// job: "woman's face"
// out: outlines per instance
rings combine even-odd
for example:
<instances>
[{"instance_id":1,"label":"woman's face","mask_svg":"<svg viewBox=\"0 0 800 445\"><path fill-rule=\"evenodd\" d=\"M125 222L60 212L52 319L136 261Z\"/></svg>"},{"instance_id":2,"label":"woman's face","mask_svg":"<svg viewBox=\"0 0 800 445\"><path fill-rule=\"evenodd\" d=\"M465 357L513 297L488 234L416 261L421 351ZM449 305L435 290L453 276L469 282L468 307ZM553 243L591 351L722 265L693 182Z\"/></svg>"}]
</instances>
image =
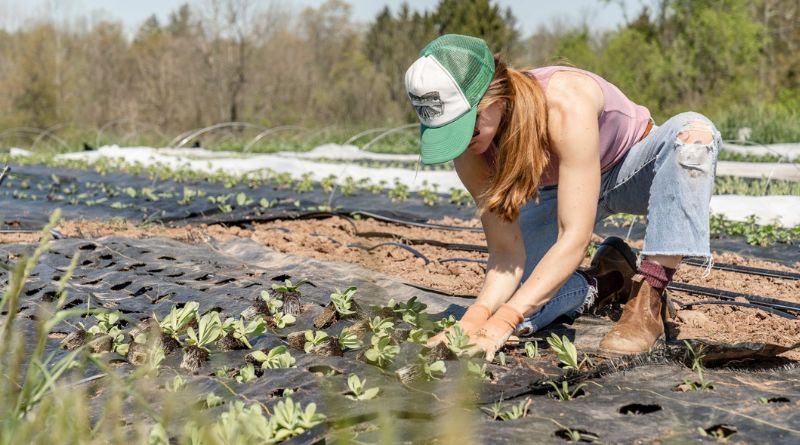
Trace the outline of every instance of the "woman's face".
<instances>
[{"instance_id":1,"label":"woman's face","mask_svg":"<svg viewBox=\"0 0 800 445\"><path fill-rule=\"evenodd\" d=\"M502 102L497 101L478 114L474 131L473 136L467 148L472 153L478 155L483 154L489 147L497 132L502 116Z\"/></svg>"}]
</instances>

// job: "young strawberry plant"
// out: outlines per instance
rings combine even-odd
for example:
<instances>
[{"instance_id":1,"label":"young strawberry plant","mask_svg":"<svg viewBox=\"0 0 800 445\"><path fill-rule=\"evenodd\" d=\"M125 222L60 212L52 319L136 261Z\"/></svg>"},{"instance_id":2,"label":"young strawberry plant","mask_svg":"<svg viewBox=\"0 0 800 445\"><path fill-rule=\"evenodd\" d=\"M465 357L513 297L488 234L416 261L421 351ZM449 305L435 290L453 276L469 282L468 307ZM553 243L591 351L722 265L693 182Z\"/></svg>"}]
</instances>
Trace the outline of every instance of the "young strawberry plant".
<instances>
[{"instance_id":1,"label":"young strawberry plant","mask_svg":"<svg viewBox=\"0 0 800 445\"><path fill-rule=\"evenodd\" d=\"M315 353L315 354L328 356L333 355L342 356L342 350L337 339L328 335L328 334L323 331L312 332L311 330L307 330L304 334L305 339L304 350L307 353Z\"/></svg>"},{"instance_id":2,"label":"young strawberry plant","mask_svg":"<svg viewBox=\"0 0 800 445\"><path fill-rule=\"evenodd\" d=\"M337 340L339 344L340 349L344 350L349 349L358 349L362 347L363 343L360 339L356 333L351 332L345 328L341 332Z\"/></svg>"},{"instance_id":3,"label":"young strawberry plant","mask_svg":"<svg viewBox=\"0 0 800 445\"><path fill-rule=\"evenodd\" d=\"M271 349L267 354L262 351L255 351L249 355L255 361L260 364L261 368L265 369L288 368L294 365L296 361L288 351L287 346L281 345Z\"/></svg>"},{"instance_id":4,"label":"young strawberry plant","mask_svg":"<svg viewBox=\"0 0 800 445\"><path fill-rule=\"evenodd\" d=\"M187 328L187 335L186 346L181 367L195 373L202 367L203 363L209 359L209 351L208 346L212 344L220 338L222 334L222 324L218 313L214 311L206 314L198 319L198 328L196 331L191 327Z\"/></svg>"},{"instance_id":5,"label":"young strawberry plant","mask_svg":"<svg viewBox=\"0 0 800 445\"><path fill-rule=\"evenodd\" d=\"M390 335L394 327L394 323L387 318L383 318L379 316L376 316L369 320L369 329L376 335L382 336L386 336Z\"/></svg>"},{"instance_id":6,"label":"young strawberry plant","mask_svg":"<svg viewBox=\"0 0 800 445\"><path fill-rule=\"evenodd\" d=\"M445 334L448 348L457 356L461 356L465 354L471 344L469 336L464 332L460 325L457 324Z\"/></svg>"},{"instance_id":7,"label":"young strawberry plant","mask_svg":"<svg viewBox=\"0 0 800 445\"><path fill-rule=\"evenodd\" d=\"M582 370L587 363L591 366L591 362L585 354L582 361L578 362L578 355L577 350L573 343L565 336L559 337L555 334L551 334L551 336L547 338L547 342L556 353L559 360L565 369Z\"/></svg>"},{"instance_id":8,"label":"young strawberry plant","mask_svg":"<svg viewBox=\"0 0 800 445\"><path fill-rule=\"evenodd\" d=\"M86 333L96 336L107 336L110 340L110 350L124 356L127 354L129 346L125 341L125 334L119 326L120 316L120 312L112 312L110 313L100 313L94 315L98 323L87 330Z\"/></svg>"},{"instance_id":9,"label":"young strawberry plant","mask_svg":"<svg viewBox=\"0 0 800 445\"><path fill-rule=\"evenodd\" d=\"M272 316L272 320L275 326L280 329L284 328L295 323L297 318L289 314L285 314L281 312L277 312Z\"/></svg>"},{"instance_id":10,"label":"young strawberry plant","mask_svg":"<svg viewBox=\"0 0 800 445\"><path fill-rule=\"evenodd\" d=\"M347 381L349 390L350 390L345 396L350 399L355 400L369 400L374 398L380 393L380 388L376 387L370 388L366 388L366 379L362 380L355 374L350 374Z\"/></svg>"},{"instance_id":11,"label":"young strawberry plant","mask_svg":"<svg viewBox=\"0 0 800 445\"><path fill-rule=\"evenodd\" d=\"M266 323L262 317L258 317L246 325L243 319L236 320L232 318L227 318L223 323L221 328L224 335L217 343L220 349L224 350L245 349L243 348L253 349L247 337L257 336L263 334L266 330Z\"/></svg>"},{"instance_id":12,"label":"young strawberry plant","mask_svg":"<svg viewBox=\"0 0 800 445\"><path fill-rule=\"evenodd\" d=\"M393 339L388 336L380 336L376 334L371 337L371 348L365 351L364 356L370 362L382 368L391 363L399 353L400 347L393 344Z\"/></svg>"},{"instance_id":13,"label":"young strawberry plant","mask_svg":"<svg viewBox=\"0 0 800 445\"><path fill-rule=\"evenodd\" d=\"M545 382L551 385L554 389L554 396L559 400L564 401L568 401L578 397L583 394L582 389L587 385L583 382L575 387L570 388L569 384L565 379L562 383L561 388L555 383L551 381Z\"/></svg>"}]
</instances>

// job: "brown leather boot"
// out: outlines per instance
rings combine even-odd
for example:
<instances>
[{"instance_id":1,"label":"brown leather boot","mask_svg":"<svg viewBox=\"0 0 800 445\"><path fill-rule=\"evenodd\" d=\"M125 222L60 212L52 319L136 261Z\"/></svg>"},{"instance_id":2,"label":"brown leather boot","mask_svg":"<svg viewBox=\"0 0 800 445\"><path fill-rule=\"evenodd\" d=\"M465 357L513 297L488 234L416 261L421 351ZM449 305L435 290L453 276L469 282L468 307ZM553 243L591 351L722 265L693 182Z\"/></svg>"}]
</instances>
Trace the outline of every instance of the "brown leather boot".
<instances>
[{"instance_id":1,"label":"brown leather boot","mask_svg":"<svg viewBox=\"0 0 800 445\"><path fill-rule=\"evenodd\" d=\"M631 295L628 301L623 307L623 313L616 325L610 330L600 343L599 347L602 352L614 354L632 354L649 352L657 340L664 332L664 327L662 311L662 292L652 288L642 275L637 274L632 277Z\"/></svg>"},{"instance_id":2,"label":"brown leather boot","mask_svg":"<svg viewBox=\"0 0 800 445\"><path fill-rule=\"evenodd\" d=\"M607 274L616 271L622 275L623 285L618 291L605 295L598 294L591 310L595 310L607 305L617 302L624 303L631 294L631 279L636 272L636 256L629 246L619 237L612 236L605 239L598 247L588 268L584 269L583 273L596 278Z\"/></svg>"}]
</instances>

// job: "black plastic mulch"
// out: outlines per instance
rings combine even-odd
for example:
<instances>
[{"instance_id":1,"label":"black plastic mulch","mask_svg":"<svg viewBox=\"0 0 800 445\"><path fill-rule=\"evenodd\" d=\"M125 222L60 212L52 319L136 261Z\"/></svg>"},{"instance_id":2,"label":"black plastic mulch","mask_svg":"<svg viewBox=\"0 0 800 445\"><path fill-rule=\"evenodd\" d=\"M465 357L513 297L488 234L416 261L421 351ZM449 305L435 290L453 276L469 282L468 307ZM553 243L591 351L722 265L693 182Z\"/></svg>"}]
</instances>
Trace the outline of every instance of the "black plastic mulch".
<instances>
[{"instance_id":1,"label":"black plastic mulch","mask_svg":"<svg viewBox=\"0 0 800 445\"><path fill-rule=\"evenodd\" d=\"M400 366L413 361L421 347L411 343L402 343L401 354L386 371L358 360L359 351L349 351L342 357L324 357L291 350L297 361L295 368L271 370L249 384L209 377L215 368L242 366L247 351L215 352L197 377L179 370L180 352L170 354L165 363L164 381L179 371L194 386L229 399L244 397L270 405L278 400L283 388L297 388L291 398L304 404L314 401L328 418L328 425L299 438L299 443L312 443L338 429L350 431L365 443L376 442L385 431L387 415L398 437L414 442L434 439L443 432L473 434L484 442L551 443L560 441L567 429L581 431L581 437L604 443L654 442L683 443L701 439L699 428L745 442L796 443L800 435L800 370L783 359L766 360L755 347L750 359L740 354L748 345L717 345L717 367L706 371L705 377L714 383L714 391L675 391L677 385L697 378L690 368L683 348L662 345L653 353L642 357L610 360L594 355L598 341L612 325L608 321L583 315L572 323L560 323L537 335L540 339L552 332L571 337L581 352L590 353L594 367L576 374L559 368L545 342L539 341L542 358L527 358L518 350L507 350L508 366L487 365L492 377L466 396L480 405L464 412L454 403L459 390L451 377L464 368L463 363L448 361L448 377L436 385L399 384L393 372ZM23 329L31 329L38 305L53 298L56 284L76 251L82 256L69 289L69 308L102 307L123 312L131 325L154 313L163 318L173 305L198 300L201 312L218 309L223 317L237 317L260 291L281 280L307 278L311 281L301 287L303 303L312 304L295 325L255 338L255 348L270 348L284 342L287 334L310 329L313 316L320 312L334 288L359 287L356 299L361 305L386 304L391 297L400 302L417 295L434 319L449 314L460 315L470 300L422 291L351 264L324 262L276 253L250 240L197 244L157 238L140 240L110 237L96 240L70 239L55 241L50 252L43 257L23 293L21 316ZM368 387L381 386L384 392L375 400L356 402L343 397L351 371L368 380ZM500 398L505 411L529 397L533 400L526 418L505 422L492 420L486 411ZM570 401L555 401L548 381L567 381L572 387L585 382L584 395ZM0 257L13 262L19 253L33 248L27 245L1 245ZM90 325L94 319L77 317L55 327L55 331L70 333L79 320ZM338 322L325 331L336 336L347 323ZM58 339L51 340L47 349L58 351ZM724 357L729 353L738 354L732 363ZM121 363L121 373L133 366ZM456 416L458 426L446 426ZM324 378L314 372L335 373Z\"/></svg>"}]
</instances>

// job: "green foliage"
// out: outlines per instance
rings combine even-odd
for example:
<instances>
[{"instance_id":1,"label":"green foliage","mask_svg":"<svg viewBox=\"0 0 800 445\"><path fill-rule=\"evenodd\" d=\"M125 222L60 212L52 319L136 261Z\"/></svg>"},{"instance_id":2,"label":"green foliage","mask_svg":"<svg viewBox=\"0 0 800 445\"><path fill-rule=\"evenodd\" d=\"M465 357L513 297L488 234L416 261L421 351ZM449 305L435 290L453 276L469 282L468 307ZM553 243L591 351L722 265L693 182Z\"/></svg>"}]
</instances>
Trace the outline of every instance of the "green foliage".
<instances>
[{"instance_id":1,"label":"green foliage","mask_svg":"<svg viewBox=\"0 0 800 445\"><path fill-rule=\"evenodd\" d=\"M285 314L281 312L276 312L272 317L274 322L277 327L281 329L293 324L296 322L296 317L290 314Z\"/></svg>"},{"instance_id":2,"label":"green foliage","mask_svg":"<svg viewBox=\"0 0 800 445\"><path fill-rule=\"evenodd\" d=\"M177 340L179 339L179 335L197 315L197 311L199 307L199 303L192 301L185 304L182 308L178 309L177 307L173 306L169 314L164 319L159 322L154 313L153 317L159 324L163 332Z\"/></svg>"},{"instance_id":3,"label":"green foliage","mask_svg":"<svg viewBox=\"0 0 800 445\"><path fill-rule=\"evenodd\" d=\"M304 352L308 353L318 346L327 341L329 337L328 334L323 331L318 331L314 332L310 330L306 330L304 336L306 341L304 345Z\"/></svg>"},{"instance_id":4,"label":"green foliage","mask_svg":"<svg viewBox=\"0 0 800 445\"><path fill-rule=\"evenodd\" d=\"M356 312L351 309L354 295L357 291L357 287L349 287L343 292L337 289L336 291L330 295L330 298L333 303L336 310L341 316L353 314Z\"/></svg>"},{"instance_id":5,"label":"green foliage","mask_svg":"<svg viewBox=\"0 0 800 445\"><path fill-rule=\"evenodd\" d=\"M264 319L260 316L246 324L242 318L236 320L232 318L227 318L221 327L224 334L230 333L236 339L245 344L248 348L252 348L252 346L249 342L248 337L257 336L263 334L266 330L266 325Z\"/></svg>"},{"instance_id":6,"label":"green foliage","mask_svg":"<svg viewBox=\"0 0 800 445\"><path fill-rule=\"evenodd\" d=\"M468 374L475 377L486 380L491 380L491 375L487 369L487 363L481 361L480 363L470 360L468 363Z\"/></svg>"},{"instance_id":7,"label":"green foliage","mask_svg":"<svg viewBox=\"0 0 800 445\"><path fill-rule=\"evenodd\" d=\"M684 340L684 341L689 357L692 361L692 370L697 373L697 380L693 382L689 380L684 380L684 384L688 390L695 391L713 390L714 388L713 382L706 380L704 373L703 360L705 356L702 344L699 349L695 350L688 341Z\"/></svg>"},{"instance_id":8,"label":"green foliage","mask_svg":"<svg viewBox=\"0 0 800 445\"><path fill-rule=\"evenodd\" d=\"M98 323L87 330L87 333L96 335L97 334L102 334L110 336L112 339L112 351L124 356L128 350L128 344L124 343L125 336L124 333L117 323L119 323L121 314L118 312L110 312L106 313L99 313L94 315L94 316Z\"/></svg>"},{"instance_id":9,"label":"green foliage","mask_svg":"<svg viewBox=\"0 0 800 445\"><path fill-rule=\"evenodd\" d=\"M393 361L399 352L400 351L400 347L394 344L392 338L388 336L380 336L376 334L371 337L371 347L365 351L365 358L370 362L380 367L384 367Z\"/></svg>"},{"instance_id":10,"label":"green foliage","mask_svg":"<svg viewBox=\"0 0 800 445\"><path fill-rule=\"evenodd\" d=\"M277 298L273 298L268 291L265 290L260 292L260 297L267 307L269 313L274 316L280 313L280 310L283 306L283 301ZM273 289L274 287L277 285L273 285Z\"/></svg>"},{"instance_id":11,"label":"green foliage","mask_svg":"<svg viewBox=\"0 0 800 445\"><path fill-rule=\"evenodd\" d=\"M590 366L591 363L585 354L582 361L578 362L578 355L577 350L573 343L565 336L559 337L555 334L551 334L551 336L547 338L547 342L557 354L559 361L563 364L565 369L582 370L588 361Z\"/></svg>"},{"instance_id":12,"label":"green foliage","mask_svg":"<svg viewBox=\"0 0 800 445\"><path fill-rule=\"evenodd\" d=\"M299 292L299 287L307 281L306 279L300 279L298 282L294 283L290 280L286 279L283 284L273 284L272 289L277 292L285 294L288 293Z\"/></svg>"},{"instance_id":13,"label":"green foliage","mask_svg":"<svg viewBox=\"0 0 800 445\"><path fill-rule=\"evenodd\" d=\"M445 363L441 360L437 360L436 362L430 363L426 361L423 361L423 371L428 381L441 379L445 374L447 370Z\"/></svg>"},{"instance_id":14,"label":"green foliage","mask_svg":"<svg viewBox=\"0 0 800 445\"><path fill-rule=\"evenodd\" d=\"M766 247L774 243L793 244L800 242L800 225L790 228L785 228L775 224L758 225L756 214L748 216L744 222L737 222L728 220L725 216L721 214L716 215L711 215L709 223L711 238L722 238L726 236L742 236L748 244Z\"/></svg>"},{"instance_id":15,"label":"green foliage","mask_svg":"<svg viewBox=\"0 0 800 445\"><path fill-rule=\"evenodd\" d=\"M213 311L197 318L198 322L198 328L196 332L191 326L187 328L187 344L208 351L207 345L211 344L220 338L223 334L221 321L218 312Z\"/></svg>"},{"instance_id":16,"label":"green foliage","mask_svg":"<svg viewBox=\"0 0 800 445\"><path fill-rule=\"evenodd\" d=\"M349 349L357 349L362 347L363 343L356 334L351 332L345 327L341 332L338 338L338 342L342 350Z\"/></svg>"},{"instance_id":17,"label":"green foliage","mask_svg":"<svg viewBox=\"0 0 800 445\"><path fill-rule=\"evenodd\" d=\"M471 343L470 342L470 337L465 333L460 325L457 324L445 334L447 341L447 345L450 350L458 356L466 354Z\"/></svg>"},{"instance_id":18,"label":"green foliage","mask_svg":"<svg viewBox=\"0 0 800 445\"><path fill-rule=\"evenodd\" d=\"M511 406L511 410L507 411L503 411L501 405L502 401L495 402L491 408L484 408L488 413L492 415L493 420L499 420L506 421L518 419L527 416L528 408L532 402L532 399L528 398L521 401L517 404Z\"/></svg>"},{"instance_id":19,"label":"green foliage","mask_svg":"<svg viewBox=\"0 0 800 445\"><path fill-rule=\"evenodd\" d=\"M257 378L255 368L251 363L248 363L243 366L235 376L235 380L239 383L246 383L254 380Z\"/></svg>"},{"instance_id":20,"label":"green foliage","mask_svg":"<svg viewBox=\"0 0 800 445\"><path fill-rule=\"evenodd\" d=\"M267 354L261 351L255 351L251 354L254 360L260 363L263 369L288 368L294 365L296 360L291 355L285 345L281 345L271 349Z\"/></svg>"},{"instance_id":21,"label":"green foliage","mask_svg":"<svg viewBox=\"0 0 800 445\"><path fill-rule=\"evenodd\" d=\"M568 401L578 397L582 388L586 386L586 384L582 383L572 388L571 388L566 380L563 380L560 388L556 383L550 381L546 382L551 385L554 389L555 395L558 400L564 401Z\"/></svg>"},{"instance_id":22,"label":"green foliage","mask_svg":"<svg viewBox=\"0 0 800 445\"><path fill-rule=\"evenodd\" d=\"M538 342L534 341L533 343L529 341L524 344L524 348L525 352L529 358L534 358L539 356Z\"/></svg>"},{"instance_id":23,"label":"green foliage","mask_svg":"<svg viewBox=\"0 0 800 445\"><path fill-rule=\"evenodd\" d=\"M344 396L353 400L369 400L374 398L380 393L380 388L376 387L372 388L366 388L366 379L362 380L355 374L350 374L347 381L350 392Z\"/></svg>"},{"instance_id":24,"label":"green foliage","mask_svg":"<svg viewBox=\"0 0 800 445\"><path fill-rule=\"evenodd\" d=\"M381 336L388 336L394 329L394 323L388 318L383 318L379 316L375 316L369 320L369 327L372 332L376 335Z\"/></svg>"}]
</instances>

